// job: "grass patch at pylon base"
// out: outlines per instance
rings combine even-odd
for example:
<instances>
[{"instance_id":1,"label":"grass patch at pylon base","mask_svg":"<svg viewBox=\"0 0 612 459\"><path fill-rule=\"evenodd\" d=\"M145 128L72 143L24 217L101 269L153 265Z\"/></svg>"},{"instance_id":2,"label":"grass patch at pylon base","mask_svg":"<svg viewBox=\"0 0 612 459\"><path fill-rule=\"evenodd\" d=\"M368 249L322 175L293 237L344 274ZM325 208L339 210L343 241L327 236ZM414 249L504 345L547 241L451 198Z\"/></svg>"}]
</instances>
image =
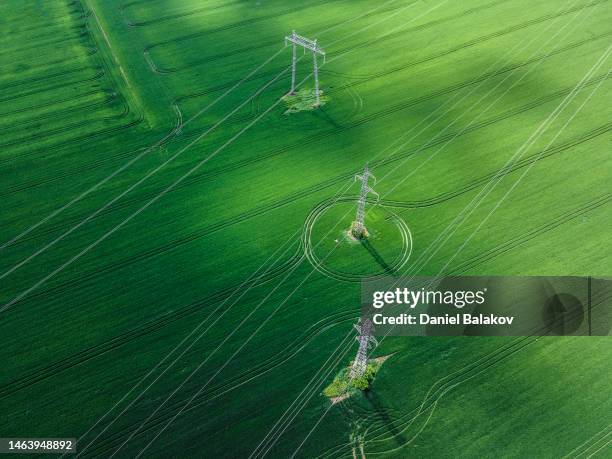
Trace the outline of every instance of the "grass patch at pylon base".
<instances>
[{"instance_id":1,"label":"grass patch at pylon base","mask_svg":"<svg viewBox=\"0 0 612 459\"><path fill-rule=\"evenodd\" d=\"M351 396L355 394L359 391L367 390L370 386L376 374L382 365L384 359L369 360L364 373L361 377L350 379L350 367L342 369L335 377L331 384L326 387L323 391L324 395L331 399L334 403Z\"/></svg>"},{"instance_id":2,"label":"grass patch at pylon base","mask_svg":"<svg viewBox=\"0 0 612 459\"><path fill-rule=\"evenodd\" d=\"M304 88L293 94L286 94L283 98L287 106L286 114L299 113L297 112L314 110L324 105L328 102L329 98L320 91L320 102L318 106L316 103L316 93L314 89Z\"/></svg>"}]
</instances>

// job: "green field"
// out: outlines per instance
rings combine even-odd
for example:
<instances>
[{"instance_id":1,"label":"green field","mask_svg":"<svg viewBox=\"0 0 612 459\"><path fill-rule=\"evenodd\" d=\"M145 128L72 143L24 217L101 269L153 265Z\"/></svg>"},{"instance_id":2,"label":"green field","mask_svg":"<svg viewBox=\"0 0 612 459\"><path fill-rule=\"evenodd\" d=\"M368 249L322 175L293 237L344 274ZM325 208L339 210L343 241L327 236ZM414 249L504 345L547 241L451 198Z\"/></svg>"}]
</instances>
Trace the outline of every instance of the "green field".
<instances>
[{"instance_id":1,"label":"green field","mask_svg":"<svg viewBox=\"0 0 612 459\"><path fill-rule=\"evenodd\" d=\"M372 389L331 407L322 391L352 359L357 347L351 328L359 316L360 279L389 275L610 275L612 211L612 59L612 6L609 0L386 0L303 0L5 0L0 3L0 307L0 437L73 437L83 457L292 457L366 457L609 457L612 453L612 352L609 337L479 338L386 338L373 355L392 355L377 373ZM326 104L317 109L287 113L291 52L282 39L293 30L317 40L327 53L319 71ZM367 163L378 180L366 219L371 236L366 245L346 238L360 185L352 179ZM298 81L305 94L313 94L312 57L298 53Z\"/></svg>"}]
</instances>

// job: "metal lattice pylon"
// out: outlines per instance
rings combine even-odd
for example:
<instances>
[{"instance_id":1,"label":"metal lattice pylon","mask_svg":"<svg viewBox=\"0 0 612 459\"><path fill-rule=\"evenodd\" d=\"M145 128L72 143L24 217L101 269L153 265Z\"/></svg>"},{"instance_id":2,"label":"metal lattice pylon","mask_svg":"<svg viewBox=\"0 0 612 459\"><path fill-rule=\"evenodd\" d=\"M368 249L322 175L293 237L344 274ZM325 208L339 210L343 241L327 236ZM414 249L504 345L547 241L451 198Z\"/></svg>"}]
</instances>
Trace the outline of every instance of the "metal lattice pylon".
<instances>
[{"instance_id":1,"label":"metal lattice pylon","mask_svg":"<svg viewBox=\"0 0 612 459\"><path fill-rule=\"evenodd\" d=\"M352 379L361 377L365 372L367 365L367 355L369 348L373 345L377 345L377 340L371 335L372 323L370 319L366 318L361 320L359 325L353 325L359 334L356 338L359 343L358 351L355 359L353 362L350 373L350 378Z\"/></svg>"},{"instance_id":2,"label":"metal lattice pylon","mask_svg":"<svg viewBox=\"0 0 612 459\"><path fill-rule=\"evenodd\" d=\"M305 37L298 35L294 30L291 35L285 37L285 47L288 43L292 43L292 68L291 87L290 94L294 94L296 87L297 48L297 46L301 46L304 50L304 54L308 50L313 52L313 61L315 84L316 106L320 105L320 95L318 71L317 53L318 54L322 55L325 63L325 51L317 45L317 40L311 40Z\"/></svg>"},{"instance_id":3,"label":"metal lattice pylon","mask_svg":"<svg viewBox=\"0 0 612 459\"><path fill-rule=\"evenodd\" d=\"M365 225L365 207L367 199L367 195L370 193L374 195L378 201L379 196L368 184L370 176L376 184L376 179L369 171L367 162L364 169L363 175L355 175L355 181L359 180L362 182L358 201L356 217L351 230L353 235L358 238L363 238L367 236L367 231Z\"/></svg>"}]
</instances>

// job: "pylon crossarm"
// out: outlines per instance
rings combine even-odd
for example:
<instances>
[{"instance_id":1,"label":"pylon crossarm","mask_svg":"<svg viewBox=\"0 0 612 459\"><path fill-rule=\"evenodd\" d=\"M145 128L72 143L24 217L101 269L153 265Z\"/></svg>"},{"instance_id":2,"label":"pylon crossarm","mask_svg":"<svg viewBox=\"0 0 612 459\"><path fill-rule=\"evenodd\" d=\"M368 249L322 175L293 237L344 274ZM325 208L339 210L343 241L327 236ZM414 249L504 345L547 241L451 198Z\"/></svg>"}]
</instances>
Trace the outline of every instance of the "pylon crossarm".
<instances>
[{"instance_id":1,"label":"pylon crossarm","mask_svg":"<svg viewBox=\"0 0 612 459\"><path fill-rule=\"evenodd\" d=\"M301 36L297 34L293 34L293 35L285 37L286 42L288 41L304 48L304 50L309 50L321 55L325 57L325 51L317 45L316 40L311 40Z\"/></svg>"},{"instance_id":2,"label":"pylon crossarm","mask_svg":"<svg viewBox=\"0 0 612 459\"><path fill-rule=\"evenodd\" d=\"M377 181L377 180L375 176L372 174L368 172L366 176L366 174L361 174L363 175L356 174L354 177L354 181L363 181L365 175L368 179L373 179L375 185Z\"/></svg>"}]
</instances>

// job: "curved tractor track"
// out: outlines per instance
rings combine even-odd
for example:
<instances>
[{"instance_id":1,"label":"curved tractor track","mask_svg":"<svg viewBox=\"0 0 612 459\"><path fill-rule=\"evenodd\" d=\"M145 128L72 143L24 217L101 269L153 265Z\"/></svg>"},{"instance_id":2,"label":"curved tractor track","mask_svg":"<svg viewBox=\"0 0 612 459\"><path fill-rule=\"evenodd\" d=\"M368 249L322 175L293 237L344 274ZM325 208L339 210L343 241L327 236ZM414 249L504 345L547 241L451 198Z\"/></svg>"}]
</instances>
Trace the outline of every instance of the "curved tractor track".
<instances>
[{"instance_id":1,"label":"curved tractor track","mask_svg":"<svg viewBox=\"0 0 612 459\"><path fill-rule=\"evenodd\" d=\"M438 401L446 394L459 385L479 375L488 369L510 357L538 339L535 335L519 338L510 343L505 344L488 354L440 379L433 384L425 396L419 407L394 419L394 425L401 431L406 430L423 414L434 409ZM106 454L123 443L123 439L128 437L135 430L140 427L140 423L135 423L130 426L119 430L90 450L88 454L102 455ZM161 426L170 419L184 404L186 400L180 400L169 405L152 418L137 435L142 435ZM198 396L186 411L191 411L222 394L215 394L218 389L212 389ZM384 441L387 430L381 419L369 428L374 427L369 433L382 432L367 442L376 441ZM344 315L341 322L353 322L358 316L358 312L348 311L344 313L337 313L332 316ZM593 306L599 306L611 296L606 292ZM294 356L306 346L302 346L298 351L292 346L291 357L283 358L283 362ZM260 369L258 374L252 375L251 371L244 373L251 375L250 380L269 371ZM243 382L222 392L224 393L237 387L245 382ZM337 448L339 452L347 446L340 444ZM322 456L326 457L332 457L331 450ZM311 326L307 334L314 333ZM265 362L272 362L276 358L270 358ZM342 453L335 457L343 457ZM322 319L319 324L326 322ZM211 399L206 397L212 395Z\"/></svg>"},{"instance_id":2,"label":"curved tractor track","mask_svg":"<svg viewBox=\"0 0 612 459\"><path fill-rule=\"evenodd\" d=\"M26 301L39 300L71 289L82 282L93 279L102 274L114 271L131 265L139 261L162 254L212 233L286 205L301 198L350 178L359 171L355 171L348 174L323 182L311 188L293 194L274 202L258 207L216 223L169 242L161 246L149 249L116 262L108 264L53 287L33 293L28 297L18 302L18 304ZM514 172L528 165L568 150L582 143L604 134L612 129L612 122L610 122L542 152L537 152L516 162L502 171L506 173ZM429 198L413 201L401 201L385 199L379 202L389 207L408 209L415 208L428 207L442 203L474 190L497 174L500 170L495 170L457 189ZM389 163L408 155L404 154L394 158L371 163L375 166ZM355 198L340 197L337 202L345 202Z\"/></svg>"},{"instance_id":3,"label":"curved tractor track","mask_svg":"<svg viewBox=\"0 0 612 459\"><path fill-rule=\"evenodd\" d=\"M412 237L409 227L403 219L397 215L391 212L389 219L394 222L401 236L402 243L398 254L395 260L389 264L386 268L377 273L365 275L335 270L325 265L321 259L315 253L312 242L312 231L318 219L332 206L340 202L356 202L358 197L343 196L332 200L328 200L320 204L308 215L303 230L301 243L304 248L304 254L313 267L322 274L332 279L347 282L360 282L366 280L374 280L379 279L397 272L408 262L412 249ZM385 208L384 200L377 202Z\"/></svg>"},{"instance_id":4,"label":"curved tractor track","mask_svg":"<svg viewBox=\"0 0 612 459\"><path fill-rule=\"evenodd\" d=\"M612 35L612 31L604 34L594 36L587 39L572 43L553 51L495 71L460 83L451 85L426 95L405 101L347 124L334 126L334 128L320 134L307 137L298 144L305 145L313 143L325 138L337 135L345 130L358 127L364 124L444 95L457 91L475 84L551 57ZM187 180L172 191L178 190L195 183L272 158L291 150L297 145L289 145L263 155L236 162L227 166L198 174ZM177 119L175 126L159 142L147 148L160 147L166 144L182 131L184 116L180 107L182 101L208 95L219 90L229 88L234 83L180 97L173 100L172 107ZM62 174L58 174L42 179L35 179L28 183L24 183L10 188L7 192L19 191L32 188L44 183L60 180L74 174L74 171ZM355 92L354 86L362 81L355 83L347 83L331 90L330 95L346 90ZM250 114L238 117L237 122L248 121L257 115ZM561 97L572 89L568 88L548 97ZM594 78L588 82L587 86L598 83L604 75ZM533 106L524 109L534 108L542 103L546 103L547 99L535 101ZM273 74L267 72L257 77ZM360 110L348 117L353 118ZM125 206L131 201L126 200ZM96 169L96 163L91 166ZM467 129L466 134L472 131ZM114 208L110 206L109 211Z\"/></svg>"},{"instance_id":5,"label":"curved tractor track","mask_svg":"<svg viewBox=\"0 0 612 459\"><path fill-rule=\"evenodd\" d=\"M562 97L570 93L573 87L567 87L549 95L478 122L466 129L462 129L459 133L450 133L436 138L420 146L408 148L401 152L379 160L372 161L371 166L376 167L384 166L437 146L516 116ZM360 171L354 170L319 183L307 189L298 191L271 203L263 205L202 229L197 234L204 235L288 204L327 188L338 184L350 178ZM196 175L173 189L170 194L187 187L232 171L239 169L284 153L298 146L303 147L311 143L319 142L323 139L337 135L347 128L331 129L325 133L309 136L298 143L286 146L259 157L238 162ZM551 148L543 154L542 159L604 134L612 128L611 122L584 133L569 141ZM21 239L17 244L66 229L81 221L83 215L79 215L72 218L64 220L59 224L31 234ZM156 192L153 191L129 198L110 206L95 218L98 218L154 196ZM385 116L391 113L408 107L414 103L413 101L385 110L357 121L350 127L357 127L379 117ZM604 79L609 79L609 74L594 77L585 84L585 88L593 85ZM184 243L199 237L195 235L183 238Z\"/></svg>"},{"instance_id":6,"label":"curved tractor track","mask_svg":"<svg viewBox=\"0 0 612 459\"><path fill-rule=\"evenodd\" d=\"M118 336L104 343L91 347L20 379L1 387L0 398L6 397L13 393L101 355L114 350L132 341L145 336L181 318L201 311L201 305L209 303L222 301L232 289L222 292L168 314L161 318ZM461 264L449 274L457 274L465 271L466 265L471 268L492 258L507 252L512 248L524 243L536 236L552 230L611 201L612 194L608 194L592 201L572 211L566 213L520 237L514 239ZM250 375L249 381L255 377L250 370L221 386L216 386L203 394L190 409L194 408L206 402L205 398L211 395L224 393L244 383L244 375ZM508 351L510 356L513 349L507 350L509 346L504 345L490 355L490 359L503 356L493 363L501 361ZM341 322L355 320L357 312L335 313ZM287 264L281 265L262 282L267 282L289 269ZM465 367L465 373L470 374L488 361L481 359ZM419 414L425 411L425 403L431 400L433 396L427 395L419 411L410 412ZM170 418L173 413L162 411L168 415L157 421L156 425ZM299 254L303 251L303 247L299 247L292 259L301 259ZM450 378L454 382L458 381L451 374L439 381L444 381ZM296 355L298 351L294 351L287 359L282 358L283 362ZM177 402L170 406L177 406L182 402ZM306 333L312 333L312 326ZM317 324L325 323L324 319ZM225 389L219 393L221 387ZM430 391L434 390L434 385ZM289 348L294 349L293 345ZM408 420L406 424L412 421Z\"/></svg>"},{"instance_id":7,"label":"curved tractor track","mask_svg":"<svg viewBox=\"0 0 612 459\"><path fill-rule=\"evenodd\" d=\"M529 336L518 338L509 343L504 344L490 353L441 378L430 387L419 406L393 419L395 429L394 434L389 434L385 422L378 421L369 426L367 433L372 437L365 442L370 444L387 441L409 429L421 415L429 414L424 423L408 443L414 439L423 429L427 424L439 400L453 389L465 382L470 380L521 351L526 347L538 341L540 337L536 334L545 330L544 328ZM350 457L346 451L350 447L350 443L344 443L330 449L323 453L318 457L333 458ZM599 299L594 303L592 307L601 306L611 297L609 291L603 293ZM376 454L386 453L400 449L404 444L398 447L383 451L376 451Z\"/></svg>"},{"instance_id":8,"label":"curved tractor track","mask_svg":"<svg viewBox=\"0 0 612 459\"><path fill-rule=\"evenodd\" d=\"M100 344L89 347L45 367L36 370L22 377L8 383L0 387L0 399L9 396L13 393L25 388L120 347L133 341L147 336L187 316L202 312L202 305L215 306L236 290L239 285L233 285L214 294L165 314L138 327L116 336ZM501 255L539 236L579 217L608 204L612 201L612 194L608 193L561 215L546 223L522 235L516 237L460 264L454 269L449 271L449 275L459 275L491 259ZM268 270L262 278L248 284L248 287L262 285L273 280L294 267L299 262L304 251L304 246L300 244L292 256L282 263ZM326 200L318 205L312 213L329 205L330 201Z\"/></svg>"},{"instance_id":9,"label":"curved tractor track","mask_svg":"<svg viewBox=\"0 0 612 459\"><path fill-rule=\"evenodd\" d=\"M80 12L79 20L84 19L86 24L76 27L81 31L79 36L69 38L81 42L88 55L97 58L95 65L73 67L42 77L35 76L0 86L0 90L17 86L31 85L30 89L1 98L0 102L11 101L74 86L83 83L104 81L110 74L107 64L100 54L90 29L90 23L91 15L86 12L79 2ZM136 113L132 120L128 119L126 123L120 124L106 128L99 126L94 131L37 148L29 148L23 152L11 155L6 159L0 161L1 165L9 164L14 165L17 159L28 158L44 154L47 158L62 147L97 138L101 136L107 137L140 124L144 119L144 113ZM67 132L89 125L91 121L79 121L49 130L37 132L29 137L6 142L2 145L4 148L23 144L27 141L49 141L56 137L64 137ZM110 121L128 118L132 111L125 98L121 95L122 112L92 120L105 124ZM60 79L62 83L35 87L40 82L47 82ZM47 107L66 100L65 97L42 104ZM98 88L90 93L98 92L103 93L109 90ZM15 111L19 112L31 110L32 106ZM86 70L89 75L82 75ZM76 97L83 97L82 93ZM76 107L72 107L73 114Z\"/></svg>"}]
</instances>

